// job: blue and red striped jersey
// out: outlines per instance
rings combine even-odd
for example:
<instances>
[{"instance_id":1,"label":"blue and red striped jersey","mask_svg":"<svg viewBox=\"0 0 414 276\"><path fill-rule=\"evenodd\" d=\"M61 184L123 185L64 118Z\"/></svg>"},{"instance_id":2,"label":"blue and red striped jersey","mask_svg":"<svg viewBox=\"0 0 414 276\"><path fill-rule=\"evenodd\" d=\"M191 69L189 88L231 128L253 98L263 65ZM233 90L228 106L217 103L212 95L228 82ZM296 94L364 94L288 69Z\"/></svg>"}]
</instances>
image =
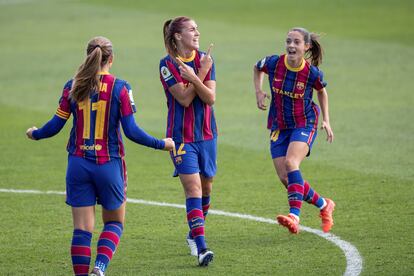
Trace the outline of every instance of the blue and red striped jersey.
<instances>
[{"instance_id":1,"label":"blue and red striped jersey","mask_svg":"<svg viewBox=\"0 0 414 276\"><path fill-rule=\"evenodd\" d=\"M197 95L188 107L182 106L173 96L168 88L180 82L187 86L189 82L181 77L179 71L177 62L168 55L161 60L159 65L160 73L160 79L164 89L167 100L168 111L166 137L171 137L174 141L187 143L210 140L217 136L217 127L213 107L203 102ZM181 58L184 63L192 67L197 75L200 65L200 57L206 53L199 51L194 51L193 56L187 59ZM212 67L203 81L215 80L215 66L213 62Z\"/></svg>"},{"instance_id":2,"label":"blue and red striped jersey","mask_svg":"<svg viewBox=\"0 0 414 276\"><path fill-rule=\"evenodd\" d=\"M131 87L126 81L119 79L108 73L101 73L100 80L99 92L92 95L86 100L80 103L77 103L69 99L69 93L71 89L73 80L68 81L65 85L59 103L56 114L59 117L66 120L73 114L73 126L70 133L70 137L67 146L67 150L70 154L92 160L99 164L103 164L107 162L112 158L120 158L124 157L125 153L120 130L120 119L137 111L133 100Z\"/></svg>"},{"instance_id":3,"label":"blue and red striped jersey","mask_svg":"<svg viewBox=\"0 0 414 276\"><path fill-rule=\"evenodd\" d=\"M293 68L288 65L286 55L274 55L268 56L257 62L256 67L259 71L265 72L268 76L270 88L272 92L272 96L271 105L269 109L268 122L268 128L277 129L285 129L300 128L310 126L318 126L319 107L312 101L313 93L313 89L320 90L324 88L326 84L323 79L323 73L317 67L312 65L304 59L301 66L297 68Z\"/></svg>"}]
</instances>

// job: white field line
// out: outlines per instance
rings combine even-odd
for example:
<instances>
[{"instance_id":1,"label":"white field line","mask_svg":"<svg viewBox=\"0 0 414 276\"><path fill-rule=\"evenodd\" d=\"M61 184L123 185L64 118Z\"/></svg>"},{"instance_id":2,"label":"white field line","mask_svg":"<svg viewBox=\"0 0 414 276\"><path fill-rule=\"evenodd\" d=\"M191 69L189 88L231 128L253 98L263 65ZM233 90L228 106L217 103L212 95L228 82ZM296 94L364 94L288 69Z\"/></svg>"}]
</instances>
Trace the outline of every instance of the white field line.
<instances>
[{"instance_id":1,"label":"white field line","mask_svg":"<svg viewBox=\"0 0 414 276\"><path fill-rule=\"evenodd\" d=\"M361 274L362 270L363 260L356 247L349 243L330 233L325 233L319 230L300 225L300 230L314 234L323 238L331 242L340 248L343 252L346 258L346 269L344 275L347 276L356 276ZM209 210L209 214L225 216L272 224L278 224L275 220L267 218L259 217L246 214L234 213L218 210ZM127 202L138 204L166 207L185 209L185 205L160 202L128 198ZM50 194L65 195L65 192L53 191L25 190L7 189L0 189L0 192L9 193L18 193L41 194Z\"/></svg>"}]
</instances>

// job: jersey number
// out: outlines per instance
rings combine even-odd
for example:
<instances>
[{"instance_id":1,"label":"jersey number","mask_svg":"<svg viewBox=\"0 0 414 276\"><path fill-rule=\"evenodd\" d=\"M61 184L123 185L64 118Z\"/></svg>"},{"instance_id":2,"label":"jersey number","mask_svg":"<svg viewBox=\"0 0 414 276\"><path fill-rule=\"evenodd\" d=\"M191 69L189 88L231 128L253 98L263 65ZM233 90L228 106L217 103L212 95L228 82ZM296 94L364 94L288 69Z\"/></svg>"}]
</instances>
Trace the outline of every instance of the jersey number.
<instances>
[{"instance_id":1,"label":"jersey number","mask_svg":"<svg viewBox=\"0 0 414 276\"><path fill-rule=\"evenodd\" d=\"M92 103L92 111L96 111L95 128L95 132L94 139L103 139L104 128L106 111L106 101L100 100L97 102ZM83 139L90 139L90 132L91 110L91 103L90 98L78 104L79 108L83 113Z\"/></svg>"},{"instance_id":2,"label":"jersey number","mask_svg":"<svg viewBox=\"0 0 414 276\"><path fill-rule=\"evenodd\" d=\"M271 141L275 142L275 140L276 142L279 136L279 130L274 130L271 134Z\"/></svg>"},{"instance_id":3,"label":"jersey number","mask_svg":"<svg viewBox=\"0 0 414 276\"><path fill-rule=\"evenodd\" d=\"M173 151L173 155L175 156L179 155L183 155L186 154L186 151L183 149L185 145L184 143L181 143L178 149L178 152L174 147Z\"/></svg>"}]
</instances>

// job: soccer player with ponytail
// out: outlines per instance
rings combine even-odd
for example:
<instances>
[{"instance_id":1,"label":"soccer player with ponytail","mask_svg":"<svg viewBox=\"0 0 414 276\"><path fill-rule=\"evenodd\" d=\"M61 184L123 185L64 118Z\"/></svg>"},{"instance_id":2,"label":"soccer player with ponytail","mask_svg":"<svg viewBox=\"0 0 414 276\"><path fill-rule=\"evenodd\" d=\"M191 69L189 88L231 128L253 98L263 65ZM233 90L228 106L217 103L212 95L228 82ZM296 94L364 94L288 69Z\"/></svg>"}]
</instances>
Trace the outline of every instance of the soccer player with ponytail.
<instances>
[{"instance_id":1,"label":"soccer player with ponytail","mask_svg":"<svg viewBox=\"0 0 414 276\"><path fill-rule=\"evenodd\" d=\"M207 266L212 260L214 255L212 251L208 249L205 240L205 221L210 203L210 195L212 188L213 178L216 173L217 130L213 107L216 95L215 66L210 54L212 44L206 53L199 51L199 40L200 34L196 22L190 18L182 16L166 21L163 27L164 39L167 55L160 62L160 79L164 89L167 100L168 112L166 136L172 138L176 144L176 150L170 154L175 167L174 177L178 175L182 184L186 198L187 219L190 230L187 236L187 243L191 250L191 255L197 256L199 266Z\"/></svg>"},{"instance_id":2,"label":"soccer player with ponytail","mask_svg":"<svg viewBox=\"0 0 414 276\"><path fill-rule=\"evenodd\" d=\"M104 227L98 239L96 260L91 275L103 275L116 250L123 231L125 214L127 177L123 145L120 128L121 124L126 136L136 143L157 149L169 151L174 149L174 143L170 137L160 140L149 135L136 125L133 114L136 110L130 85L125 81L117 78L109 73L113 60L112 43L105 37L94 37L87 45L85 61L81 64L74 78L66 83L56 112L52 119L41 128L31 127L26 132L29 139L38 140L54 136L62 129L69 117L73 114L73 125L67 146L68 156L68 162L66 178L66 203L72 207L72 213L74 228L71 247L71 253L74 275L88 275L91 257L91 242L95 221L95 203L102 205L102 216Z\"/></svg>"},{"instance_id":3,"label":"soccer player with ponytail","mask_svg":"<svg viewBox=\"0 0 414 276\"><path fill-rule=\"evenodd\" d=\"M332 200L319 195L302 176L299 167L304 158L309 155L317 134L319 113L322 113L321 129L324 129L327 135L327 140L330 144L334 138L330 122L328 106L328 95L325 88L326 84L323 79L323 73L318 68L322 61L322 48L318 40L318 35L309 32L303 28L293 28L287 33L286 44L286 54L267 56L256 63L254 67L254 84L256 92L257 107L262 110L266 110L265 98L271 98L268 119L268 126L271 130L270 141L270 150L274 165L278 176L287 189L290 211L287 216L281 215L277 216L277 222L296 235L299 231L299 220L302 201L306 201L320 209L320 216L322 220L321 227L324 232L329 232L333 224L332 214L334 210L335 204ZM271 93L271 97L262 90L264 74L268 74ZM320 108L312 100L313 90L316 90Z\"/></svg>"}]
</instances>

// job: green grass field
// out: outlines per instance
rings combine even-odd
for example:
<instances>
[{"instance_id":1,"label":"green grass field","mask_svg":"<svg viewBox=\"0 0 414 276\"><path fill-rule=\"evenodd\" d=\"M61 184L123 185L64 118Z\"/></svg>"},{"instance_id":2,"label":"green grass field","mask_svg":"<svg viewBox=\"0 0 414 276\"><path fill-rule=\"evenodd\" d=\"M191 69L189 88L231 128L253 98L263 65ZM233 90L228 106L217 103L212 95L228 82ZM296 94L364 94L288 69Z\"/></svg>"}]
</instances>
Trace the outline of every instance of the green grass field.
<instances>
[{"instance_id":1,"label":"green grass field","mask_svg":"<svg viewBox=\"0 0 414 276\"><path fill-rule=\"evenodd\" d=\"M103 35L112 39L115 50L114 74L130 82L138 108L136 119L145 130L159 138L165 134L166 104L158 73L158 60L165 55L161 29L165 20L178 15L188 15L197 21L201 34L201 48L205 49L212 41L215 45L212 53L216 61L217 90L216 115L219 127L219 169L214 186L211 209L246 214L272 219L279 213L288 212L286 192L277 180L268 151L268 133L265 127L267 115L256 108L252 78L252 65L266 55L283 52L285 35L290 27L301 26L323 34L321 41L325 49L325 60L321 67L328 83L331 119L336 138L332 146L325 143L324 133L320 132L311 156L301 167L303 174L320 193L336 200L335 225L331 233L356 247L363 258L361 275L412 275L414 268L414 158L414 94L411 87L414 74L414 2L408 0L388 1L334 1L316 0L304 1L238 0L201 2L196 6L189 1L60 1L0 0L0 153L0 189L18 189L63 192L65 187L66 144L71 122L55 138L37 142L25 138L25 130L34 124L39 127L53 115L63 86L83 60L86 43L92 36ZM187 230L184 211L180 209L129 203L125 231L118 250L107 271L107 275L250 275L343 275L347 267L345 255L337 246L321 237L305 231L295 237L276 225L211 214L207 220L207 239L216 256L213 264L204 270L196 266L196 260L189 256L184 238ZM64 204L64 195L11 193L0 192L0 275L68 275L72 273L69 251L72 228L70 208ZM171 177L173 167L166 153L144 148L128 141L126 145L129 181L128 198L184 204L184 197L179 180ZM305 204L301 221L304 226L319 229L318 211ZM94 242L102 226L98 214Z\"/></svg>"}]
</instances>

